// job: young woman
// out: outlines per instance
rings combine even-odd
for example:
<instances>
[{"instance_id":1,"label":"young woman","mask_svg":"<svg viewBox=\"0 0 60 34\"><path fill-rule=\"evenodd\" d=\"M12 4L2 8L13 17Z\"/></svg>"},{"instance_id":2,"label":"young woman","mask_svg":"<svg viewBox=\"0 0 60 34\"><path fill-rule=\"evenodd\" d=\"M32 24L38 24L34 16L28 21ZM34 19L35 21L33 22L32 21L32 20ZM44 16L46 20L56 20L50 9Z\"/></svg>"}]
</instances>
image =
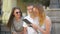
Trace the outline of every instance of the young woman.
<instances>
[{"instance_id":1,"label":"young woman","mask_svg":"<svg viewBox=\"0 0 60 34\"><path fill-rule=\"evenodd\" d=\"M35 17L37 17L36 21L37 20L39 21L35 22L38 24L31 24L31 26L33 26L35 30L39 32L38 34L50 34L51 26L51 21L49 17L47 16L46 15L44 11L42 6L38 6L36 4L33 8L33 11L35 15Z\"/></svg>"},{"instance_id":2,"label":"young woman","mask_svg":"<svg viewBox=\"0 0 60 34\"><path fill-rule=\"evenodd\" d=\"M23 25L22 17L22 13L20 8L14 7L12 10L12 12L9 20L7 25L11 30L12 34L23 34L24 33L23 30L24 30Z\"/></svg>"}]
</instances>

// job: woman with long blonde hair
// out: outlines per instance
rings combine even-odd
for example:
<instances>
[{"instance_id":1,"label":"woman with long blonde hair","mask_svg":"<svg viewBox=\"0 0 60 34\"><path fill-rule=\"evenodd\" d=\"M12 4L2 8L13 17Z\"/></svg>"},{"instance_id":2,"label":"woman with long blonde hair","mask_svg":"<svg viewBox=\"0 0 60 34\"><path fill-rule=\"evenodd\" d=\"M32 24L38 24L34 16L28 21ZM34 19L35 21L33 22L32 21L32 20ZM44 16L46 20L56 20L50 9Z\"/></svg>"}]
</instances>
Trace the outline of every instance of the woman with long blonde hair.
<instances>
[{"instance_id":1,"label":"woman with long blonde hair","mask_svg":"<svg viewBox=\"0 0 60 34\"><path fill-rule=\"evenodd\" d=\"M39 34L50 34L51 26L51 21L49 17L47 16L46 15L44 11L42 6L34 5L33 10L34 15L35 13L35 17L38 17L39 25L38 27L36 24L31 24L36 30L39 30ZM35 26L36 27L34 27L34 26Z\"/></svg>"}]
</instances>

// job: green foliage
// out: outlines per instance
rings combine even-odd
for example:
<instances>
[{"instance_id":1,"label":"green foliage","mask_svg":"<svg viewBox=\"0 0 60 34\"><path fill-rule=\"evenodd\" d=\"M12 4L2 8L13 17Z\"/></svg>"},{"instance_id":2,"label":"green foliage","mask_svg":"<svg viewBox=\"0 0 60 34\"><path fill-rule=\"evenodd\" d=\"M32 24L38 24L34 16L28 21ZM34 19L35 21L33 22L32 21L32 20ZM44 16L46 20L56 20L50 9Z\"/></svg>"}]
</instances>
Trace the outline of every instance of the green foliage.
<instances>
[{"instance_id":1,"label":"green foliage","mask_svg":"<svg viewBox=\"0 0 60 34\"><path fill-rule=\"evenodd\" d=\"M50 2L50 0L21 0L21 2L28 3L32 3L36 4L37 3L47 6L49 6Z\"/></svg>"}]
</instances>

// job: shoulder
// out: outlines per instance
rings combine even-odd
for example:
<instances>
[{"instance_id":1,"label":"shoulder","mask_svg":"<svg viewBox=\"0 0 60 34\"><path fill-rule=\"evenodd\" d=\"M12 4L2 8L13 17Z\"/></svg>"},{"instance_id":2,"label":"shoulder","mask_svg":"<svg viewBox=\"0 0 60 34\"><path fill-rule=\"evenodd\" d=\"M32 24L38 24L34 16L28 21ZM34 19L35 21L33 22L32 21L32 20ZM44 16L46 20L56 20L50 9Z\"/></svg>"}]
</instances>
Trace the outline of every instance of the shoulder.
<instances>
[{"instance_id":1,"label":"shoulder","mask_svg":"<svg viewBox=\"0 0 60 34\"><path fill-rule=\"evenodd\" d=\"M45 23L50 24L51 24L51 20L50 17L46 16Z\"/></svg>"},{"instance_id":2,"label":"shoulder","mask_svg":"<svg viewBox=\"0 0 60 34\"><path fill-rule=\"evenodd\" d=\"M48 21L52 21L51 20L49 16L46 16L46 20Z\"/></svg>"},{"instance_id":3,"label":"shoulder","mask_svg":"<svg viewBox=\"0 0 60 34\"><path fill-rule=\"evenodd\" d=\"M50 17L48 16L46 16L46 19L50 20Z\"/></svg>"},{"instance_id":4,"label":"shoulder","mask_svg":"<svg viewBox=\"0 0 60 34\"><path fill-rule=\"evenodd\" d=\"M45 22L46 28L50 29L49 28L51 29L52 23L50 17L46 16Z\"/></svg>"}]
</instances>

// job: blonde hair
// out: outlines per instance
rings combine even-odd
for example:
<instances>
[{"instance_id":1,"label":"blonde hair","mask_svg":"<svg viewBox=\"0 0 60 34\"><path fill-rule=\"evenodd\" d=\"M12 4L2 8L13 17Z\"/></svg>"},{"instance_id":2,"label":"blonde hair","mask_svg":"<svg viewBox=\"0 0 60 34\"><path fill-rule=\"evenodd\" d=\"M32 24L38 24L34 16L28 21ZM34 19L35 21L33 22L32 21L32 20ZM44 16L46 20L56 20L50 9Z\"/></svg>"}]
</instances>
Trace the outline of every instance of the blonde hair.
<instances>
[{"instance_id":1,"label":"blonde hair","mask_svg":"<svg viewBox=\"0 0 60 34\"><path fill-rule=\"evenodd\" d=\"M38 12L39 21L39 25L42 26L44 22L44 20L46 16L42 6L35 5L35 6L33 7L37 9L39 13Z\"/></svg>"}]
</instances>

